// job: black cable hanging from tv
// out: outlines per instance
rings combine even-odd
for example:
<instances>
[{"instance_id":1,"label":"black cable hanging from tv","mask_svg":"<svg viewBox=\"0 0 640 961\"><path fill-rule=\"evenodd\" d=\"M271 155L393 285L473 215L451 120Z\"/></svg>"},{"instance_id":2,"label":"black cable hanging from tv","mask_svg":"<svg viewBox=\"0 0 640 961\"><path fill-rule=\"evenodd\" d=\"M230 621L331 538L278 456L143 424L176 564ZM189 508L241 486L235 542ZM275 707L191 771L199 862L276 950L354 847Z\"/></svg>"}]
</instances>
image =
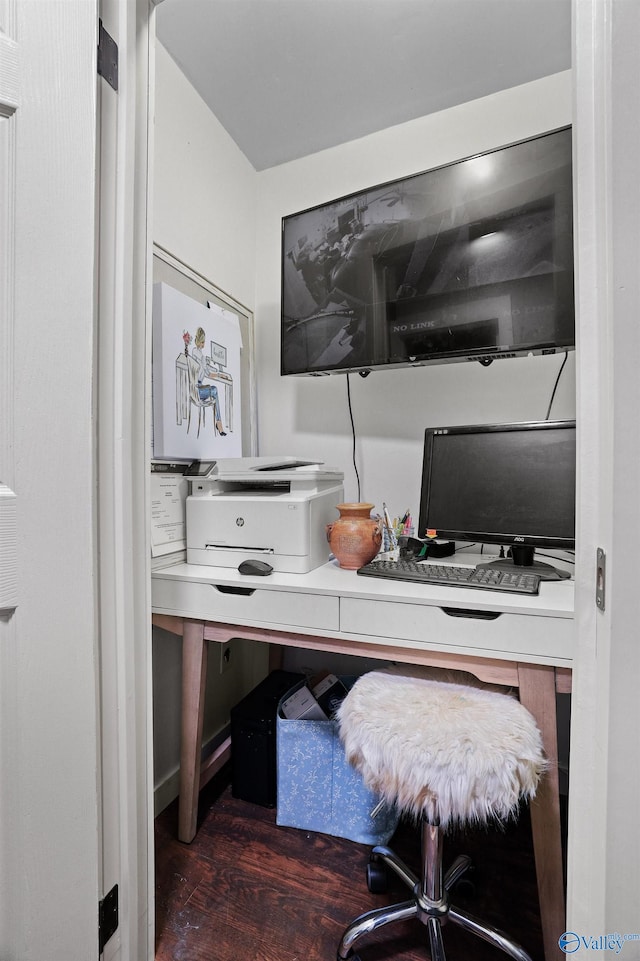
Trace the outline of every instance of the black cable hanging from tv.
<instances>
[{"instance_id":1,"label":"black cable hanging from tv","mask_svg":"<svg viewBox=\"0 0 640 961\"><path fill-rule=\"evenodd\" d=\"M352 408L350 386L350 375L348 372L346 377L347 385L347 389L348 409L350 418L352 433L352 460L357 482L357 500L359 503L361 499L360 488L360 479L356 459L356 437L354 421Z\"/></svg>"},{"instance_id":2,"label":"black cable hanging from tv","mask_svg":"<svg viewBox=\"0 0 640 961\"><path fill-rule=\"evenodd\" d=\"M545 420L549 420L552 407L555 396L557 389L563 370L568 358L568 351L565 351L563 360L558 372L552 392L546 415Z\"/></svg>"}]
</instances>

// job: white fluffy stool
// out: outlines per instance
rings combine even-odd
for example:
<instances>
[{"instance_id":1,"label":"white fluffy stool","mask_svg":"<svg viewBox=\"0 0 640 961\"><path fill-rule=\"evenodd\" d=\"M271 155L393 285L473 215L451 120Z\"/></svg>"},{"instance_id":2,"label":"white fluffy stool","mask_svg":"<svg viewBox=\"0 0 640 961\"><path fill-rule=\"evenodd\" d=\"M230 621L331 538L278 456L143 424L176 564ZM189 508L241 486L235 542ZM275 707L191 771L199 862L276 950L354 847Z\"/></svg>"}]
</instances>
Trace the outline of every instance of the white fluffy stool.
<instances>
[{"instance_id":1,"label":"white fluffy stool","mask_svg":"<svg viewBox=\"0 0 640 961\"><path fill-rule=\"evenodd\" d=\"M347 758L363 776L364 782L386 802L422 821L422 858L421 879L412 873L388 847L379 846L372 849L371 866L382 863L392 869L412 891L411 900L363 914L346 928L338 948L338 961L351 958L358 940L390 922L416 917L428 928L432 961L445 961L441 926L447 919L493 944L518 961L531 961L529 955L506 935L449 904L448 892L471 864L469 857L458 857L443 879L442 872L443 836L448 826L502 820L514 815L521 798L532 798L545 765L541 735L532 716L514 697L475 685L444 682L393 670L371 672L358 679L341 706L337 716Z\"/></svg>"}]
</instances>

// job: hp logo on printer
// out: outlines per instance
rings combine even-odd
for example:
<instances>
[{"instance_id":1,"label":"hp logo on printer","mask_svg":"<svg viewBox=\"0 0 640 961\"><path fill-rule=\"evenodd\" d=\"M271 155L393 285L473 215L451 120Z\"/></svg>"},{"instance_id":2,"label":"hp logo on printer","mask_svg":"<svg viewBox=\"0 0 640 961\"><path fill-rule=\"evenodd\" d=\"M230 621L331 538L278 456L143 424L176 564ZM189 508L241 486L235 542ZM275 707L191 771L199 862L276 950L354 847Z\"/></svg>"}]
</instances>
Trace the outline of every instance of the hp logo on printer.
<instances>
[{"instance_id":1,"label":"hp logo on printer","mask_svg":"<svg viewBox=\"0 0 640 961\"><path fill-rule=\"evenodd\" d=\"M238 527L243 527L245 522L243 517L237 517L235 522Z\"/></svg>"}]
</instances>

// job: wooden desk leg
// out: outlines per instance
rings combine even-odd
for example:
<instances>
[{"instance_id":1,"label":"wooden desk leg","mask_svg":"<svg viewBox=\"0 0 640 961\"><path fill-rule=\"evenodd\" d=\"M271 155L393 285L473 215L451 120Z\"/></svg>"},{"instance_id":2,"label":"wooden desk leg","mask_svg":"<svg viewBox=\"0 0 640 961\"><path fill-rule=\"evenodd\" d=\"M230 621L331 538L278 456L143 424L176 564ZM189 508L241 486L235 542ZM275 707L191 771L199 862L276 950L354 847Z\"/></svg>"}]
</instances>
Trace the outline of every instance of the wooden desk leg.
<instances>
[{"instance_id":1,"label":"wooden desk leg","mask_svg":"<svg viewBox=\"0 0 640 961\"><path fill-rule=\"evenodd\" d=\"M557 746L555 673L553 666L527 665L522 663L518 666L520 699L535 718L542 735L544 747L550 768L541 781L536 797L530 807L538 889L545 955L546 961L555 961L565 957L558 946L558 939L565 930L565 906L562 857Z\"/></svg>"},{"instance_id":2,"label":"wooden desk leg","mask_svg":"<svg viewBox=\"0 0 640 961\"><path fill-rule=\"evenodd\" d=\"M204 622L183 619L181 739L178 835L180 841L190 843L196 834L200 778L201 756L207 659L207 643L204 639Z\"/></svg>"}]
</instances>

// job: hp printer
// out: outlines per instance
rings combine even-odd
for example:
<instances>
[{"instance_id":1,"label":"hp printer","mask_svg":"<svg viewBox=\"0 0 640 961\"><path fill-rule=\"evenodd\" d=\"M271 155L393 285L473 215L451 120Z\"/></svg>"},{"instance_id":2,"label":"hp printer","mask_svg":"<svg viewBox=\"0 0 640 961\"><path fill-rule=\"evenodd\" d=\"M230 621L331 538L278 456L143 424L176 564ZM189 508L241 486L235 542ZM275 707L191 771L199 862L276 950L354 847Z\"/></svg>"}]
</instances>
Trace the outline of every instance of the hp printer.
<instances>
[{"instance_id":1,"label":"hp printer","mask_svg":"<svg viewBox=\"0 0 640 961\"><path fill-rule=\"evenodd\" d=\"M278 572L304 573L321 565L329 559L330 551L326 535L326 525L336 519L336 505L343 501L343 473L324 467L322 463L301 461L291 457L232 458L215 461L195 462L185 471L191 486L186 505L187 563L236 568L245 559L265 560Z\"/></svg>"}]
</instances>

